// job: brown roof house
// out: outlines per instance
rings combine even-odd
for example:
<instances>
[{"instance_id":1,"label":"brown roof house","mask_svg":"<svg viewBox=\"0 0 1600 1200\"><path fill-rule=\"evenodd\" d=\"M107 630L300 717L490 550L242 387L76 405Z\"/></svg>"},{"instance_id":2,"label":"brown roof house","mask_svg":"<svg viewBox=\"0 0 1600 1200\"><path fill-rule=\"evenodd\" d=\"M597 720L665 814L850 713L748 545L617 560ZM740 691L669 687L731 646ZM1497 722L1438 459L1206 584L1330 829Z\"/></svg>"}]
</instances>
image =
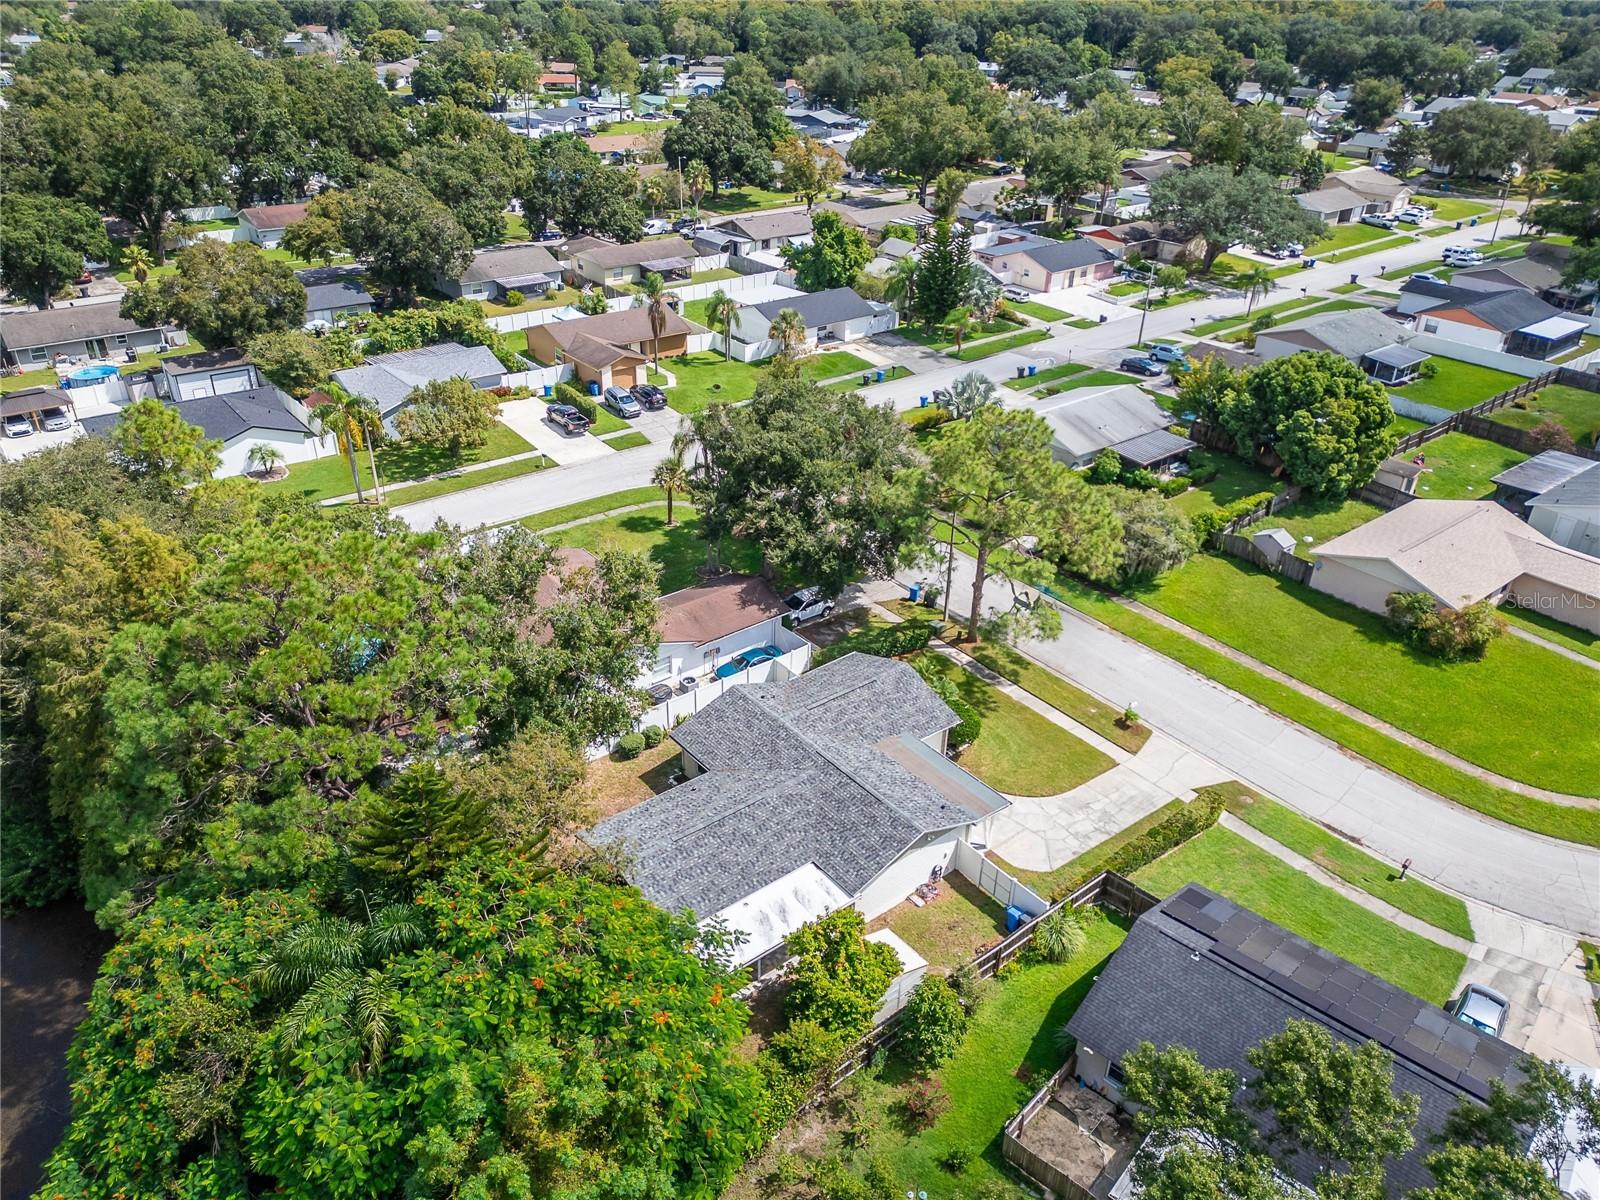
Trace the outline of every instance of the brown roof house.
<instances>
[{"instance_id":1,"label":"brown roof house","mask_svg":"<svg viewBox=\"0 0 1600 1200\"><path fill-rule=\"evenodd\" d=\"M570 271L576 282L599 285L636 284L647 274L656 273L667 279L685 279L692 275L695 253L692 243L680 237L668 237L625 244L597 242L576 250L569 243Z\"/></svg>"},{"instance_id":2,"label":"brown roof house","mask_svg":"<svg viewBox=\"0 0 1600 1200\"><path fill-rule=\"evenodd\" d=\"M539 361L551 365L571 363L580 381L598 383L602 388L612 386L630 387L645 381L644 366L653 353L656 358L682 356L687 350L687 339L695 327L675 311L666 311L666 324L657 338L651 328L648 308L638 306L593 316L552 322L527 328L526 335L530 355Z\"/></svg>"},{"instance_id":3,"label":"brown roof house","mask_svg":"<svg viewBox=\"0 0 1600 1200\"><path fill-rule=\"evenodd\" d=\"M240 227L249 241L265 249L277 248L286 227L304 219L308 207L307 203L293 203L246 208L240 212L238 218Z\"/></svg>"}]
</instances>

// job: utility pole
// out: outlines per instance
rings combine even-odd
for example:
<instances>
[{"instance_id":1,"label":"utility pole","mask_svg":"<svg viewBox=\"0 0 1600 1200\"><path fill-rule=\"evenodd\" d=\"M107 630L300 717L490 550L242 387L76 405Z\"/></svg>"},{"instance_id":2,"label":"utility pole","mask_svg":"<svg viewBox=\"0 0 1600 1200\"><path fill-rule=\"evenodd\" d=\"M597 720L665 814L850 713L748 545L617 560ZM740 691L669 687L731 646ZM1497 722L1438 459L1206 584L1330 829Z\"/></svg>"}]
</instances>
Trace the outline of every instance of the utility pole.
<instances>
[{"instance_id":1,"label":"utility pole","mask_svg":"<svg viewBox=\"0 0 1600 1200\"><path fill-rule=\"evenodd\" d=\"M1140 326L1137 341L1139 345L1143 345L1146 318L1148 314L1150 293L1155 273L1151 271L1146 273L1145 284L1145 289L1142 306Z\"/></svg>"},{"instance_id":2,"label":"utility pole","mask_svg":"<svg viewBox=\"0 0 1600 1200\"><path fill-rule=\"evenodd\" d=\"M1497 239L1498 228L1508 196L1510 184L1509 177L1504 177L1501 182L1500 204L1491 233L1491 243Z\"/></svg>"}]
</instances>

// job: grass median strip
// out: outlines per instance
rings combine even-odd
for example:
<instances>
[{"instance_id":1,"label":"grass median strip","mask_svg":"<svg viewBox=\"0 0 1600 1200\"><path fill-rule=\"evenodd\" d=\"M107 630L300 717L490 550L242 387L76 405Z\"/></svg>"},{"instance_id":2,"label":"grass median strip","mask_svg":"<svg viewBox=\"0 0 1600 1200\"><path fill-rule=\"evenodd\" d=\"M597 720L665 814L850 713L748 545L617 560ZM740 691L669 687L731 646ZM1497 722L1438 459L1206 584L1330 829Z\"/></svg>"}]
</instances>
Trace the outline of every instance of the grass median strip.
<instances>
[{"instance_id":1,"label":"grass median strip","mask_svg":"<svg viewBox=\"0 0 1600 1200\"><path fill-rule=\"evenodd\" d=\"M472 471L447 476L408 486L385 487L385 499L391 505L408 504L533 473L553 465L550 460L542 456L520 459Z\"/></svg>"},{"instance_id":2,"label":"grass median strip","mask_svg":"<svg viewBox=\"0 0 1600 1200\"><path fill-rule=\"evenodd\" d=\"M608 438L603 439L605 444L616 450L624 450L649 444L649 438L643 433L636 430L631 430Z\"/></svg>"},{"instance_id":3,"label":"grass median strip","mask_svg":"<svg viewBox=\"0 0 1600 1200\"><path fill-rule=\"evenodd\" d=\"M644 504L661 503L665 502L665 493L658 487L649 486L624 490L542 511L525 518L522 523L536 531L593 517L627 507Z\"/></svg>"},{"instance_id":4,"label":"grass median strip","mask_svg":"<svg viewBox=\"0 0 1600 1200\"><path fill-rule=\"evenodd\" d=\"M960 351L949 355L955 359L965 362L975 361L1013 349L1047 339L1052 335L1046 329L1033 329L1019 333L982 342L967 345Z\"/></svg>"},{"instance_id":5,"label":"grass median strip","mask_svg":"<svg viewBox=\"0 0 1600 1200\"><path fill-rule=\"evenodd\" d=\"M1004 386L1009 389L1020 390L1036 386L1048 381L1080 373L1089 369L1089 363L1064 363L1039 370L1035 374L1005 381Z\"/></svg>"},{"instance_id":6,"label":"grass median strip","mask_svg":"<svg viewBox=\"0 0 1600 1200\"><path fill-rule=\"evenodd\" d=\"M1270 799L1242 789L1229 800L1229 811L1258 831L1353 886L1434 927L1471 941L1474 935L1466 906L1461 899L1439 890L1412 876L1401 882L1398 869L1375 858L1315 822Z\"/></svg>"}]
</instances>

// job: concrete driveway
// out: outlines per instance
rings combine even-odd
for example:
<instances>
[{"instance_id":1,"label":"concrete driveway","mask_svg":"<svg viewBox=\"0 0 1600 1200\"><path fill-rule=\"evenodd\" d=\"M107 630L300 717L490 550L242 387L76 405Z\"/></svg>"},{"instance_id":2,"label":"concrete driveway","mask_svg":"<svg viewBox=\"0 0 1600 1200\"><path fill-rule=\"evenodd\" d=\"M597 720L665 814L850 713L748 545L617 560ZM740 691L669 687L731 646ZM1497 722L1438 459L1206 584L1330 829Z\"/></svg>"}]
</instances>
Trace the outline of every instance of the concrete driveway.
<instances>
[{"instance_id":1,"label":"concrete driveway","mask_svg":"<svg viewBox=\"0 0 1600 1200\"><path fill-rule=\"evenodd\" d=\"M542 399L529 398L521 400L501 403L500 420L561 467L614 454L613 450L591 434L569 435L545 419L548 407Z\"/></svg>"}]
</instances>

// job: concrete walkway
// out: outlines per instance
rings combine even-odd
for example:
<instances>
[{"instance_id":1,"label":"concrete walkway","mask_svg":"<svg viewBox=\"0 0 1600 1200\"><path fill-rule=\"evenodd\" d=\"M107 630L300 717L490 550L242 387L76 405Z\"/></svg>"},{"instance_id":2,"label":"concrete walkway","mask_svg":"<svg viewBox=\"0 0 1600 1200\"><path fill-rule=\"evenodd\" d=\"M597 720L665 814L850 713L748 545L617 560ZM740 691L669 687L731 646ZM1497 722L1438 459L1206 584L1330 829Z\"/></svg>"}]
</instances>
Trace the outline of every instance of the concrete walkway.
<instances>
[{"instance_id":1,"label":"concrete walkway","mask_svg":"<svg viewBox=\"0 0 1600 1200\"><path fill-rule=\"evenodd\" d=\"M1546 639L1529 630L1508 622L1505 628L1509 633L1549 651L1563 656L1589 668L1600 671L1600 662L1567 647Z\"/></svg>"}]
</instances>

